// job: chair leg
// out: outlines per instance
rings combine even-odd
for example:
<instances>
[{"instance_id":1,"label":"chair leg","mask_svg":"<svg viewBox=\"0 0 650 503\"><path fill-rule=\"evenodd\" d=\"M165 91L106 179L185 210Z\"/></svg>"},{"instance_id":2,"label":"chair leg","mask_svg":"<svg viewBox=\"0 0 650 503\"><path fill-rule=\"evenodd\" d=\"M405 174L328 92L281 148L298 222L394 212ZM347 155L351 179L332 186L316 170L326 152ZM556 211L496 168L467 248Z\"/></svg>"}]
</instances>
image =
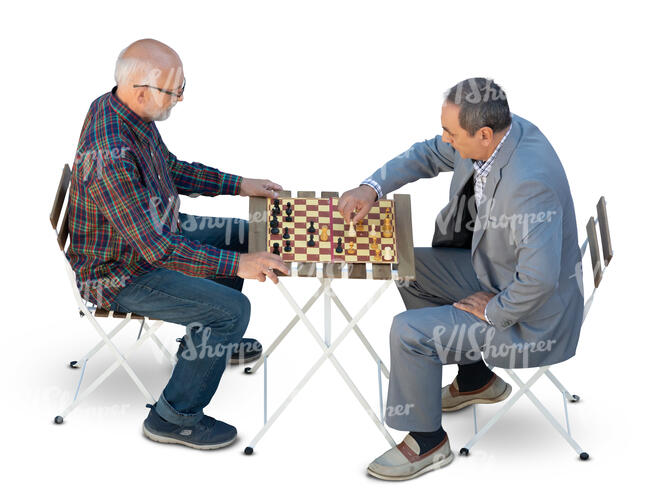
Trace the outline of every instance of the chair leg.
<instances>
[{"instance_id":1,"label":"chair leg","mask_svg":"<svg viewBox=\"0 0 650 503\"><path fill-rule=\"evenodd\" d=\"M558 389L564 396L567 400L573 403L578 402L581 398L577 395L569 393L568 391L556 377L552 374L550 370L546 370L546 375L548 378Z\"/></svg>"},{"instance_id":2,"label":"chair leg","mask_svg":"<svg viewBox=\"0 0 650 503\"><path fill-rule=\"evenodd\" d=\"M77 387L77 392L72 401L61 414L55 417L54 421L57 425L63 423L65 417L73 410L98 387L120 366L122 366L144 396L146 400L153 403L155 400L153 396L140 380L124 358L141 346L158 328L162 322L158 324L154 323L132 346L125 351L123 355L118 351L118 356L113 363L80 394L78 393L83 377L83 372ZM97 324L96 328L100 331L103 338L107 336ZM123 321L118 327L123 327L125 323ZM85 371L86 362L84 362L84 369Z\"/></svg>"},{"instance_id":3,"label":"chair leg","mask_svg":"<svg viewBox=\"0 0 650 503\"><path fill-rule=\"evenodd\" d=\"M523 383L515 373L512 370L508 369L506 371L515 382L519 385L526 395L556 430L571 446L579 456L581 460L587 460L589 456L572 437L569 430L565 430L530 389L528 385Z\"/></svg>"},{"instance_id":4,"label":"chair leg","mask_svg":"<svg viewBox=\"0 0 650 503\"><path fill-rule=\"evenodd\" d=\"M83 362L87 361L99 351L106 343L102 338L88 353L78 360L73 360L69 362L70 368L78 368L79 361ZM107 334L108 339L111 339L131 320L125 319L119 323L117 327L116 327Z\"/></svg>"},{"instance_id":5,"label":"chair leg","mask_svg":"<svg viewBox=\"0 0 650 503\"><path fill-rule=\"evenodd\" d=\"M543 374L546 367L542 367L527 381L524 386L523 382L520 388L500 409L466 444L460 451L460 455L469 455L469 451L473 445L493 427L501 418L523 395L528 387L532 386Z\"/></svg>"}]
</instances>

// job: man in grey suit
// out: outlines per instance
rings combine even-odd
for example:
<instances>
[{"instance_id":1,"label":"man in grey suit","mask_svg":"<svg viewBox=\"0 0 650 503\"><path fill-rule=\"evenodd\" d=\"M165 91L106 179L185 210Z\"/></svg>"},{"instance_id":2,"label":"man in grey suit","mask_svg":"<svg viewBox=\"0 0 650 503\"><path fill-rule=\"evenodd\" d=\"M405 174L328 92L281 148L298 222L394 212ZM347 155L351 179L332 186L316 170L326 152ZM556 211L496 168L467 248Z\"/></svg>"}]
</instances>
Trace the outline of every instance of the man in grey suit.
<instances>
[{"instance_id":1,"label":"man in grey suit","mask_svg":"<svg viewBox=\"0 0 650 503\"><path fill-rule=\"evenodd\" d=\"M357 188L348 191L340 198L339 209L347 221L354 223L365 216L375 200L417 179L434 177L443 172L452 172L450 200L437 217L432 247L415 249L416 281L397 285L407 310L395 316L390 332L391 368L386 413L387 425L409 433L399 445L375 459L367 469L372 476L389 480L405 480L449 464L454 459L447 436L441 425L441 411L455 411L474 403L495 403L506 399L512 388L486 367L481 354L489 364L504 368L536 367L561 362L575 355L583 314L581 261L573 202L564 169L552 146L536 126L510 112L506 95L496 83L481 77L462 81L447 92L441 111L443 135L418 143L380 168ZM441 389L442 364L458 363L459 373L451 384Z\"/></svg>"}]
</instances>

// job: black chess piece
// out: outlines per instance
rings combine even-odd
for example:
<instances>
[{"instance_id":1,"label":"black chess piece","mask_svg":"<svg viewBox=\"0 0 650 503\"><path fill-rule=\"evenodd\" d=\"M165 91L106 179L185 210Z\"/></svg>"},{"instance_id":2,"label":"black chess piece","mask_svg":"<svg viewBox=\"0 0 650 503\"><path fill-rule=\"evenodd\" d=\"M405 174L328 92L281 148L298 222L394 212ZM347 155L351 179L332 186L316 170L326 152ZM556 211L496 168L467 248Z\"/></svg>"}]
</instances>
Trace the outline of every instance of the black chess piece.
<instances>
[{"instance_id":1,"label":"black chess piece","mask_svg":"<svg viewBox=\"0 0 650 503\"><path fill-rule=\"evenodd\" d=\"M317 230L316 229L314 226L314 221L310 221L310 225L308 229L306 230L310 233L316 233Z\"/></svg>"},{"instance_id":2,"label":"black chess piece","mask_svg":"<svg viewBox=\"0 0 650 503\"><path fill-rule=\"evenodd\" d=\"M279 222L276 215L273 215L273 217L270 223L271 231L272 234L278 234L280 231L278 227L279 227Z\"/></svg>"},{"instance_id":3,"label":"black chess piece","mask_svg":"<svg viewBox=\"0 0 650 503\"><path fill-rule=\"evenodd\" d=\"M291 246L291 242L292 241L289 240L285 241L285 245L284 250L286 252L291 252L292 250Z\"/></svg>"},{"instance_id":4,"label":"black chess piece","mask_svg":"<svg viewBox=\"0 0 650 503\"><path fill-rule=\"evenodd\" d=\"M292 222L293 220L291 215L292 215L293 210L290 202L287 202L287 204L285 212L286 215L285 220L287 222Z\"/></svg>"},{"instance_id":5,"label":"black chess piece","mask_svg":"<svg viewBox=\"0 0 650 503\"><path fill-rule=\"evenodd\" d=\"M337 241L337 247L335 248L335 252L338 253L342 253L343 251L342 242L342 238L339 237Z\"/></svg>"},{"instance_id":6,"label":"black chess piece","mask_svg":"<svg viewBox=\"0 0 650 503\"><path fill-rule=\"evenodd\" d=\"M277 216L277 215L281 215L281 212L280 201L277 199L274 200L274 205L272 209L272 215Z\"/></svg>"},{"instance_id":7,"label":"black chess piece","mask_svg":"<svg viewBox=\"0 0 650 503\"><path fill-rule=\"evenodd\" d=\"M282 238L286 240L290 239L289 229L290 228L286 227L284 229L284 235L283 233Z\"/></svg>"},{"instance_id":8,"label":"black chess piece","mask_svg":"<svg viewBox=\"0 0 650 503\"><path fill-rule=\"evenodd\" d=\"M279 244L279 243L275 242L277 243L273 243L273 254L280 255Z\"/></svg>"},{"instance_id":9,"label":"black chess piece","mask_svg":"<svg viewBox=\"0 0 650 503\"><path fill-rule=\"evenodd\" d=\"M311 234L310 237L309 241L307 242L307 246L312 247L316 244L314 240L314 234Z\"/></svg>"}]
</instances>

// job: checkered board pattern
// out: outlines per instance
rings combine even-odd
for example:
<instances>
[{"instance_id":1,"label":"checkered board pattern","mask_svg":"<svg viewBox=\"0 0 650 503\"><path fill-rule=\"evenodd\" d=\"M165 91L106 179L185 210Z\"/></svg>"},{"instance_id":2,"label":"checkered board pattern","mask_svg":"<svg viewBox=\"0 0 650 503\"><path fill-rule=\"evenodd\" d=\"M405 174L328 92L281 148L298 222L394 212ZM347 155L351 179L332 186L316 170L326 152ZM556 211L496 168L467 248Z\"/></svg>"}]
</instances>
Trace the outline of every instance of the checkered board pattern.
<instances>
[{"instance_id":1,"label":"checkered board pattern","mask_svg":"<svg viewBox=\"0 0 650 503\"><path fill-rule=\"evenodd\" d=\"M282 214L278 216L280 233L272 235L270 225L267 225L267 249L272 253L274 242L279 244L281 259L286 262L316 262L325 263L336 262L389 264L398 262L395 232L395 219L394 204L392 200L382 199L376 202L362 222L364 231L356 231L356 237L348 237L349 227L337 209L339 198L279 198ZM388 210L392 214L393 236L389 238L381 237L381 226ZM374 226L378 234L377 243L382 252L378 261L375 257L375 250L371 249L370 226ZM311 247L306 246L311 234L307 230L312 220L317 231L314 235L315 246ZM291 252L284 252L285 241L282 237L285 227L289 230ZM273 199L267 199L267 222L272 220ZM293 222L287 222L285 210L287 202L291 202ZM320 241L321 226L328 226L328 241ZM384 260L383 253L385 247L391 248L393 255L392 260ZM336 253L338 237L342 238L344 252ZM353 255L348 253L349 243L355 241L356 251Z\"/></svg>"}]
</instances>

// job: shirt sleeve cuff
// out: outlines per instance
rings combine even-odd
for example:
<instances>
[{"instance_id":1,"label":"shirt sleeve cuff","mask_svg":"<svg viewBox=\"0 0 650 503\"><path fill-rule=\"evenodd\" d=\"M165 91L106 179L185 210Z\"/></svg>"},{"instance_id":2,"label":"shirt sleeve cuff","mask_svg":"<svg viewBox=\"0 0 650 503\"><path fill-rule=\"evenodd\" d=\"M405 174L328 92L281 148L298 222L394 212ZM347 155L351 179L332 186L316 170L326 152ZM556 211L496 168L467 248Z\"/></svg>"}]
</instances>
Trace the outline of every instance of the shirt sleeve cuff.
<instances>
[{"instance_id":1,"label":"shirt sleeve cuff","mask_svg":"<svg viewBox=\"0 0 650 503\"><path fill-rule=\"evenodd\" d=\"M241 189L242 177L237 175L222 173L221 194L226 195L239 195Z\"/></svg>"},{"instance_id":2,"label":"shirt sleeve cuff","mask_svg":"<svg viewBox=\"0 0 650 503\"><path fill-rule=\"evenodd\" d=\"M488 317L487 312L487 304L484 311L484 317L486 321L488 324L493 325L493 324Z\"/></svg>"},{"instance_id":3,"label":"shirt sleeve cuff","mask_svg":"<svg viewBox=\"0 0 650 503\"><path fill-rule=\"evenodd\" d=\"M374 189L377 194L377 199L379 199L384 196L383 195L382 189L380 185L377 182L370 178L368 178L363 181L360 185L365 185L369 186Z\"/></svg>"}]
</instances>

